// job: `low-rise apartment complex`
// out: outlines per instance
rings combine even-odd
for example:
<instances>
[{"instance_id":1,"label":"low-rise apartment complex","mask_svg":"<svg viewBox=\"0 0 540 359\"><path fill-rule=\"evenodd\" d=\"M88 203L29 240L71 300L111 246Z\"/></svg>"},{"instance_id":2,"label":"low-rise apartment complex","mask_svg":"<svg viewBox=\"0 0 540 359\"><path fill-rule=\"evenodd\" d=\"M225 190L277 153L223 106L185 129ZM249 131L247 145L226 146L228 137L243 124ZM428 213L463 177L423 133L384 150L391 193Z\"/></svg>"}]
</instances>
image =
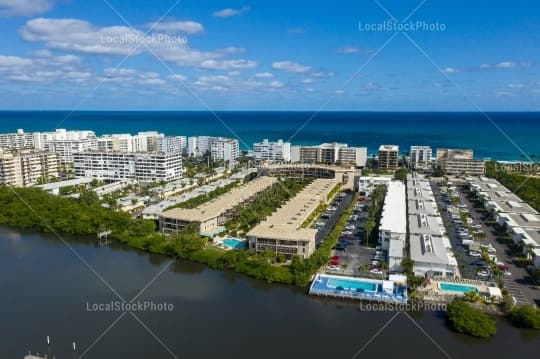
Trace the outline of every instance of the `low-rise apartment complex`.
<instances>
[{"instance_id":1,"label":"low-rise apartment complex","mask_svg":"<svg viewBox=\"0 0 540 359\"><path fill-rule=\"evenodd\" d=\"M390 271L402 271L401 263L405 255L405 249L407 230L406 193L405 185L400 181L389 181L381 218L379 228L379 243L382 249L386 251L388 255L388 265Z\"/></svg>"},{"instance_id":2,"label":"low-rise apartment complex","mask_svg":"<svg viewBox=\"0 0 540 359\"><path fill-rule=\"evenodd\" d=\"M425 276L429 274L433 276L443 276L454 277L457 272L457 261L452 251L450 242L446 234L442 218L437 208L436 201L429 182L421 175L414 172L407 177L408 206L408 217L410 257L413 262L413 271L416 276Z\"/></svg>"},{"instance_id":3,"label":"low-rise apartment complex","mask_svg":"<svg viewBox=\"0 0 540 359\"><path fill-rule=\"evenodd\" d=\"M257 195L271 186L277 183L277 179L273 177L263 176L255 179L220 196L193 209L176 208L162 212L159 219L159 226L161 231L165 233L174 233L192 223L196 223L199 227L200 234L209 233L218 230L226 224L231 218L238 206L245 206L255 199Z\"/></svg>"},{"instance_id":4,"label":"low-rise apartment complex","mask_svg":"<svg viewBox=\"0 0 540 359\"><path fill-rule=\"evenodd\" d=\"M327 204L329 200L328 195L340 182L335 179L316 179L291 199L283 206L276 210L273 214L246 234L250 249L256 252L270 251L274 253L283 255L287 258L297 255L303 258L309 257L315 251L317 230L312 228L304 228L303 225L317 208L322 204Z\"/></svg>"}]
</instances>

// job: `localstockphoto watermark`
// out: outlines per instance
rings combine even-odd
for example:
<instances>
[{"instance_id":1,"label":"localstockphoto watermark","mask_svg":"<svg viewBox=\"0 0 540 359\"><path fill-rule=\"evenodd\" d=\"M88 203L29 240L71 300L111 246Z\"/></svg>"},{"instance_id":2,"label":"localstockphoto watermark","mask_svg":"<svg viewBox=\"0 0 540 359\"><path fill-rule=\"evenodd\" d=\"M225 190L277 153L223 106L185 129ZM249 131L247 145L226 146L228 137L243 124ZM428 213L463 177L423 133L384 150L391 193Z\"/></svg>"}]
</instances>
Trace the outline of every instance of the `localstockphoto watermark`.
<instances>
[{"instance_id":1,"label":"localstockphoto watermark","mask_svg":"<svg viewBox=\"0 0 540 359\"><path fill-rule=\"evenodd\" d=\"M106 45L148 45L157 44L180 45L186 45L188 42L188 38L185 36L173 36L165 34L150 34L150 35L135 33L129 33L121 35L106 35L102 34L100 39L101 44Z\"/></svg>"},{"instance_id":2,"label":"localstockphoto watermark","mask_svg":"<svg viewBox=\"0 0 540 359\"><path fill-rule=\"evenodd\" d=\"M437 22L429 22L422 20L415 21L399 22L392 20L387 20L387 21L376 23L368 23L361 21L358 22L358 28L360 32L442 32L446 31L446 24Z\"/></svg>"},{"instance_id":3,"label":"localstockphoto watermark","mask_svg":"<svg viewBox=\"0 0 540 359\"><path fill-rule=\"evenodd\" d=\"M170 303L164 302L156 303L153 301L140 301L129 303L130 302L114 301L102 303L92 303L86 302L86 311L91 312L143 312L147 311L156 312L172 312L174 309L174 305Z\"/></svg>"},{"instance_id":4,"label":"localstockphoto watermark","mask_svg":"<svg viewBox=\"0 0 540 359\"><path fill-rule=\"evenodd\" d=\"M359 308L361 311L372 312L380 312L405 311L409 312L416 311L429 311L433 312L440 311L446 311L446 303L430 303L419 301L420 302L396 303L374 303L364 302L360 303Z\"/></svg>"}]
</instances>

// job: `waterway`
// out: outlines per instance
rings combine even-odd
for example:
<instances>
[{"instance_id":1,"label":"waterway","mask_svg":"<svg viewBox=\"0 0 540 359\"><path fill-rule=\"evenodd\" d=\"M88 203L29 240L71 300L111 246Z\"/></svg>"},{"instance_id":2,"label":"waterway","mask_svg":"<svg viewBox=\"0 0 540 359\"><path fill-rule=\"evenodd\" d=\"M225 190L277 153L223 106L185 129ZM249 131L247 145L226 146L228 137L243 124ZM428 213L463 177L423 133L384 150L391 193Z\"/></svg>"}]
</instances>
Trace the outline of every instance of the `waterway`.
<instances>
[{"instance_id":1,"label":"waterway","mask_svg":"<svg viewBox=\"0 0 540 359\"><path fill-rule=\"evenodd\" d=\"M540 335L517 329L500 320L496 337L488 340L477 340L449 331L442 312L416 312L407 314L392 312L368 311L357 303L333 301L308 296L303 289L264 283L226 271L215 271L198 264L177 261L168 266L169 258L137 251L118 244L99 246L93 238L65 237L72 249L53 235L26 233L0 227L0 358L21 359L27 351L54 354L57 359L78 358L84 353L84 358L318 358L369 358L393 356L402 357L443 358L484 357L488 358L537 357L540 347ZM129 301L164 269L163 273L152 282L136 301L173 305L172 311L145 311L135 313L141 322L128 313L113 325L122 312L95 312L93 306L117 300L111 289ZM106 281L107 286L84 264L83 260ZM72 341L77 342L77 353L72 353ZM48 349L45 340L50 335L52 342Z\"/></svg>"}]
</instances>

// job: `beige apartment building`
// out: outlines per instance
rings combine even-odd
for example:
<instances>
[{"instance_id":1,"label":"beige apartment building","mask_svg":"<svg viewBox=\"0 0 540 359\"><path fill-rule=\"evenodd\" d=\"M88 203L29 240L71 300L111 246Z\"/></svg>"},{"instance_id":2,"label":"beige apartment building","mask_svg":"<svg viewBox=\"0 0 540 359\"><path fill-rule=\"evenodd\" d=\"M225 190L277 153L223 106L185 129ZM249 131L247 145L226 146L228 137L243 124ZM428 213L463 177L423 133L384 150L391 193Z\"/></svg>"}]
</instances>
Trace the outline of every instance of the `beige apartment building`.
<instances>
[{"instance_id":1,"label":"beige apartment building","mask_svg":"<svg viewBox=\"0 0 540 359\"><path fill-rule=\"evenodd\" d=\"M0 151L0 184L17 187L27 186L31 186L39 183L40 179L44 178L46 179L58 177L58 156L54 153L49 152L33 151L14 153L4 152Z\"/></svg>"},{"instance_id":2,"label":"beige apartment building","mask_svg":"<svg viewBox=\"0 0 540 359\"><path fill-rule=\"evenodd\" d=\"M443 171L451 175L463 175L482 176L485 171L485 160L478 160L474 159L474 151L471 149L444 149L437 149L436 154L437 166Z\"/></svg>"},{"instance_id":3,"label":"beige apartment building","mask_svg":"<svg viewBox=\"0 0 540 359\"><path fill-rule=\"evenodd\" d=\"M378 168L384 170L393 170L398 168L399 154L399 146L395 145L382 145L379 147L378 162Z\"/></svg>"}]
</instances>

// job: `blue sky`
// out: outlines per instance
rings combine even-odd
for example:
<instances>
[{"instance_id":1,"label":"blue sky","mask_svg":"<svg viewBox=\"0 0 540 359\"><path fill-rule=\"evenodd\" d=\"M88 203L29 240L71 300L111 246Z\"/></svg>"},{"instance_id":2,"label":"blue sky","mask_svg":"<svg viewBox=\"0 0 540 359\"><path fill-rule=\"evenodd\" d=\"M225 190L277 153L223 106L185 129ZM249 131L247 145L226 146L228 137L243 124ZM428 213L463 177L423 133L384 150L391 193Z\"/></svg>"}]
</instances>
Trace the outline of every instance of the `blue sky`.
<instances>
[{"instance_id":1,"label":"blue sky","mask_svg":"<svg viewBox=\"0 0 540 359\"><path fill-rule=\"evenodd\" d=\"M321 1L207 1L77 0L0 0L0 109L155 110L473 110L540 110L540 3L518 0L510 2L442 0L413 1L367 0L333 2ZM402 22L415 8L408 21Z\"/></svg>"}]
</instances>

